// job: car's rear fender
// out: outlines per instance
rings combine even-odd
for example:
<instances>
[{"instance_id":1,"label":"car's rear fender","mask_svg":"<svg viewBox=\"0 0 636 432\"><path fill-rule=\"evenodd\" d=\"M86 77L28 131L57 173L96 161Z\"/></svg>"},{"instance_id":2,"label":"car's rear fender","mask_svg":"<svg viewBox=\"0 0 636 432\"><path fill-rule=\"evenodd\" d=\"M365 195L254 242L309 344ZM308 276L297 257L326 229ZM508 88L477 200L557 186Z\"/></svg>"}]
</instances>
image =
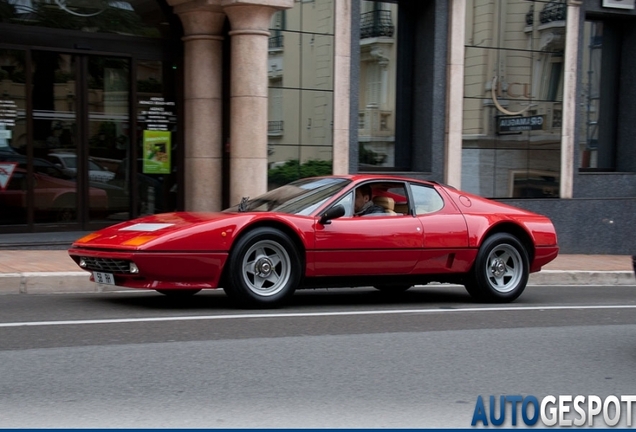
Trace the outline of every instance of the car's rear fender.
<instances>
[{"instance_id":1,"label":"car's rear fender","mask_svg":"<svg viewBox=\"0 0 636 432\"><path fill-rule=\"evenodd\" d=\"M531 268L536 252L534 243L531 235L521 226L510 221L503 221L496 224L486 231L479 241L479 247L489 237L498 233L507 233L513 236L519 240L526 250L528 254L529 263Z\"/></svg>"}]
</instances>

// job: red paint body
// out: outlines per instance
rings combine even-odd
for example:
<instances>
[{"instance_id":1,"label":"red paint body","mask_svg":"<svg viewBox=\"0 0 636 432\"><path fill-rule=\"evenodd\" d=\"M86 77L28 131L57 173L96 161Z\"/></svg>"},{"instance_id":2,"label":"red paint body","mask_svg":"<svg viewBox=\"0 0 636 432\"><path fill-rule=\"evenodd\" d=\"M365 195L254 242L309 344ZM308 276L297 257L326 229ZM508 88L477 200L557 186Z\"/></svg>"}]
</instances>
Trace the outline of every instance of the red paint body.
<instances>
[{"instance_id":1,"label":"red paint body","mask_svg":"<svg viewBox=\"0 0 636 432\"><path fill-rule=\"evenodd\" d=\"M204 213L181 212L153 215L115 225L99 231L75 242L68 253L78 264L81 258L98 258L119 259L135 263L140 270L136 274L113 272L117 285L134 288L159 289L216 288L222 286L224 269L232 247L238 237L255 226L273 226L286 233L297 245L304 263L304 280L330 277L361 276L422 275L433 281L436 276L467 274L471 269L481 244L490 233L499 230L515 234L526 247L530 260L530 272L536 272L558 255L557 236L552 222L546 217L430 182L399 177L372 175L331 176L351 182L307 216L277 212L234 212ZM336 202L359 184L369 180L393 182L434 188L443 200L442 208L431 213L416 216L412 204L408 213L395 216L385 215L378 217L341 217L324 224L319 223L320 216ZM140 224L172 224L154 231L121 231L125 228ZM396 204L401 197L395 196Z\"/></svg>"}]
</instances>

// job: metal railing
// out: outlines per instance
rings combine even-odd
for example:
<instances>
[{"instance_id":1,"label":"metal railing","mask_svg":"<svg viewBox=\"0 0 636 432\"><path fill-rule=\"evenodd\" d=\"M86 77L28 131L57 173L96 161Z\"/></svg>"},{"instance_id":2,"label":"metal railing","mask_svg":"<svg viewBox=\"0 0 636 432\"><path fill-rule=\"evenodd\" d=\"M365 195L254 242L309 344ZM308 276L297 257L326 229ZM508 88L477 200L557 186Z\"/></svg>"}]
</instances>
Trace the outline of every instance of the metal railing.
<instances>
[{"instance_id":1,"label":"metal railing","mask_svg":"<svg viewBox=\"0 0 636 432\"><path fill-rule=\"evenodd\" d=\"M562 0L552 0L544 6L539 15L540 24L545 24L556 21L563 21L566 19L567 11L567 4ZM534 4L531 4L525 18L526 25L532 26L534 22Z\"/></svg>"},{"instance_id":2,"label":"metal railing","mask_svg":"<svg viewBox=\"0 0 636 432\"><path fill-rule=\"evenodd\" d=\"M284 46L284 37L283 35L279 35L277 36L269 37L268 44L268 48L270 49L274 49L283 48Z\"/></svg>"},{"instance_id":3,"label":"metal railing","mask_svg":"<svg viewBox=\"0 0 636 432\"><path fill-rule=\"evenodd\" d=\"M392 37L394 33L394 26L392 22L392 15L390 10L376 10L361 14L361 22L360 29L361 39L376 37Z\"/></svg>"},{"instance_id":4,"label":"metal railing","mask_svg":"<svg viewBox=\"0 0 636 432\"><path fill-rule=\"evenodd\" d=\"M284 130L283 125L284 127L284 121L280 120L278 121L268 121L268 134L281 134Z\"/></svg>"},{"instance_id":5,"label":"metal railing","mask_svg":"<svg viewBox=\"0 0 636 432\"><path fill-rule=\"evenodd\" d=\"M566 18L567 8L567 4L562 0L552 0L547 4L546 4L540 13L540 22L544 24L555 21L564 21Z\"/></svg>"}]
</instances>

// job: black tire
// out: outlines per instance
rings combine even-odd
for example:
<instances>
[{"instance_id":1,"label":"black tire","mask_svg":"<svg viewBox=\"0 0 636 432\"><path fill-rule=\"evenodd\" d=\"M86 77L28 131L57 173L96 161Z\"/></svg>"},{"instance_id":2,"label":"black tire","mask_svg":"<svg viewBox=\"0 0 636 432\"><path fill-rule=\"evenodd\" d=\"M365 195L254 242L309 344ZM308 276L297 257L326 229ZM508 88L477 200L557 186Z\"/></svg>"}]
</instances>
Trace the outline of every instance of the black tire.
<instances>
[{"instance_id":1,"label":"black tire","mask_svg":"<svg viewBox=\"0 0 636 432\"><path fill-rule=\"evenodd\" d=\"M285 234L277 229L269 227L260 227L248 232L240 238L232 248L228 261L226 277L227 285L224 289L227 295L244 306L253 307L278 307L294 293L300 282L302 275L302 262L293 241Z\"/></svg>"},{"instance_id":2,"label":"black tire","mask_svg":"<svg viewBox=\"0 0 636 432\"><path fill-rule=\"evenodd\" d=\"M397 294L405 292L411 288L412 288L412 285L374 285L374 288L384 293L389 294Z\"/></svg>"},{"instance_id":3,"label":"black tire","mask_svg":"<svg viewBox=\"0 0 636 432\"><path fill-rule=\"evenodd\" d=\"M505 233L497 233L487 238L481 246L471 272L465 286L470 295L478 301L503 303L513 301L519 297L525 289L529 276L529 262L528 253L520 242L512 235Z\"/></svg>"},{"instance_id":4,"label":"black tire","mask_svg":"<svg viewBox=\"0 0 636 432\"><path fill-rule=\"evenodd\" d=\"M56 211L55 216L55 221L58 222L67 223L72 222L76 220L76 213L75 209L71 208L61 208Z\"/></svg>"},{"instance_id":5,"label":"black tire","mask_svg":"<svg viewBox=\"0 0 636 432\"><path fill-rule=\"evenodd\" d=\"M196 294L202 290L200 289L168 289L164 290L156 290L157 292L169 297L178 298L185 298L190 297Z\"/></svg>"},{"instance_id":6,"label":"black tire","mask_svg":"<svg viewBox=\"0 0 636 432\"><path fill-rule=\"evenodd\" d=\"M52 205L54 212L53 216L55 222L60 222L65 223L72 222L76 220L76 199L74 195L67 194L59 197Z\"/></svg>"}]
</instances>

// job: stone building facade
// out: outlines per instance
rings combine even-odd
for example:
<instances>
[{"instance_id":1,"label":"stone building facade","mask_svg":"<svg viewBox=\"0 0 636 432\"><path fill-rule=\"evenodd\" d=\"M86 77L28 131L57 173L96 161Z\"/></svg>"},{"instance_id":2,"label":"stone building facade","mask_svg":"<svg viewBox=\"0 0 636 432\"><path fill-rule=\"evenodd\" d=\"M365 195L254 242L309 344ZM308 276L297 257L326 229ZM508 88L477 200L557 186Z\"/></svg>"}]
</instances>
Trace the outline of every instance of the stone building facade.
<instances>
[{"instance_id":1,"label":"stone building facade","mask_svg":"<svg viewBox=\"0 0 636 432\"><path fill-rule=\"evenodd\" d=\"M633 0L394 0L390 1L350 0L4 0L0 12L0 233L95 229L139 215L177 210L217 211L297 177L332 173L385 172L430 179L551 216L556 225L564 253L633 254L636 201L636 152L633 144L636 88L631 85L636 31Z\"/></svg>"}]
</instances>

